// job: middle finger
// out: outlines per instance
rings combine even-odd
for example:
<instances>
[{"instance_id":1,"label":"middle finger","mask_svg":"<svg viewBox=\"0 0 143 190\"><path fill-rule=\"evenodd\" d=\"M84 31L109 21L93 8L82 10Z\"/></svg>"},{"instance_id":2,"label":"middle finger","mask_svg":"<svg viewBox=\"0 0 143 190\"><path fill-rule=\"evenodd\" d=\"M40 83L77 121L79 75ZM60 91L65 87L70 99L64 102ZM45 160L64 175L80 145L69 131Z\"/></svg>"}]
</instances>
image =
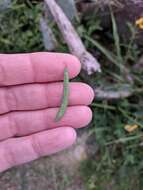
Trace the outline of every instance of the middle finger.
<instances>
[{"instance_id":1,"label":"middle finger","mask_svg":"<svg viewBox=\"0 0 143 190\"><path fill-rule=\"evenodd\" d=\"M0 114L4 114L11 111L16 111L33 110L42 109L60 106L61 100L63 93L63 83L59 82L55 83L43 84L34 84L24 85L9 87L4 87L0 88ZM70 91L69 96L69 104L70 106L81 105L88 105L92 102L94 95L93 90L87 85L83 83L70 83L69 88Z\"/></svg>"}]
</instances>

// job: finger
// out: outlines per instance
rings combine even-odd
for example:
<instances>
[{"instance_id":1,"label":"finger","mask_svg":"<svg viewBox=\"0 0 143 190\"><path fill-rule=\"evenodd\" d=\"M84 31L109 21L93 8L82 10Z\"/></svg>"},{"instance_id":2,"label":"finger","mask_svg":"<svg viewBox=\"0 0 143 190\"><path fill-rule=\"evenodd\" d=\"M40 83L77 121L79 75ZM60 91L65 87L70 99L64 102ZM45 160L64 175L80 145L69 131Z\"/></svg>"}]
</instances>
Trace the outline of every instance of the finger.
<instances>
[{"instance_id":1,"label":"finger","mask_svg":"<svg viewBox=\"0 0 143 190\"><path fill-rule=\"evenodd\" d=\"M72 107L68 107L66 112L63 118L59 122L55 122L55 117L57 113L58 109L59 108L50 108L43 110L35 111L31 111L23 112L25 111L19 112L12 112L8 114L0 116L0 140L2 140L15 136L22 136L27 135L41 131L56 128L62 126L70 126L74 128L80 128L85 126L90 122L92 117L92 113L90 109L86 106L74 106Z\"/></svg>"},{"instance_id":2,"label":"finger","mask_svg":"<svg viewBox=\"0 0 143 190\"><path fill-rule=\"evenodd\" d=\"M69 127L61 127L63 128L55 129L35 134L30 136L18 138L15 138L9 139L1 143L0 144L0 172L17 165L25 163L36 159L42 156L44 156L52 154L62 150L70 146L75 142L76 138L76 134L75 130Z\"/></svg>"},{"instance_id":3,"label":"finger","mask_svg":"<svg viewBox=\"0 0 143 190\"><path fill-rule=\"evenodd\" d=\"M63 72L65 67L67 67L69 74L70 78L72 78L76 76L80 71L80 63L77 58L72 55L66 54L54 53L50 53L40 52L42 53L21 54L14 54L10 55L6 54L0 54L0 85L3 86L23 84L27 83L42 82L47 82L58 81L63 79Z\"/></svg>"},{"instance_id":4,"label":"finger","mask_svg":"<svg viewBox=\"0 0 143 190\"><path fill-rule=\"evenodd\" d=\"M6 113L10 111L21 110L31 110L42 109L50 107L56 107L60 106L62 97L63 95L63 84L61 83L52 83L48 84L38 84L32 85L34 84L16 86L12 87L5 87L0 89L0 114L2 114ZM92 89L87 85L83 83L70 83L69 106L80 105L88 105L92 102L94 95L94 93Z\"/></svg>"}]
</instances>

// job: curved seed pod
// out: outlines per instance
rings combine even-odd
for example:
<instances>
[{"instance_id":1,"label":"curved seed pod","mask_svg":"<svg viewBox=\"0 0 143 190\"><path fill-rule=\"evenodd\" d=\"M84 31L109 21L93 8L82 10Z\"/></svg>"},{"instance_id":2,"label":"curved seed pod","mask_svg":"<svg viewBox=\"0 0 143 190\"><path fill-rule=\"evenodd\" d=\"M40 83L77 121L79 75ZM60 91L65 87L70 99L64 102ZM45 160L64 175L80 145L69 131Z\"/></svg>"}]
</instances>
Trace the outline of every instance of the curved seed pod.
<instances>
[{"instance_id":1,"label":"curved seed pod","mask_svg":"<svg viewBox=\"0 0 143 190\"><path fill-rule=\"evenodd\" d=\"M63 97L61 105L59 110L56 116L55 121L55 122L59 122L57 121L61 120L65 113L68 105L68 101L69 91L69 77L67 68L65 68L64 73L64 84L63 93Z\"/></svg>"}]
</instances>

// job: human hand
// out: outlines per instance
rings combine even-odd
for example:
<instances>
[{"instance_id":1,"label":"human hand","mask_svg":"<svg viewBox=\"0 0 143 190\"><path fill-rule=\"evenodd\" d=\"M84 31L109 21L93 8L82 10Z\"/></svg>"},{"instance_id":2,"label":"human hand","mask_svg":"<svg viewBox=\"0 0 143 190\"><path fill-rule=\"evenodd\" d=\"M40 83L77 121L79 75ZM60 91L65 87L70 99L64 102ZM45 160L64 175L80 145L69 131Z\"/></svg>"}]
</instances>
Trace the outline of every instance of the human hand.
<instances>
[{"instance_id":1,"label":"human hand","mask_svg":"<svg viewBox=\"0 0 143 190\"><path fill-rule=\"evenodd\" d=\"M77 76L80 71L80 62L73 56L68 54L48 53L33 53L31 54L14 54L12 55L0 54L0 172L17 165L31 161L43 156L52 154L62 150L68 147L74 143L76 139L76 135L75 128L85 127L91 121L92 113L88 105L93 101L94 94L91 88L87 84L76 82L71 82L70 85L69 106L63 118L58 122L53 122L60 105L63 89L63 82L62 84L64 69L66 65L70 78Z\"/></svg>"}]
</instances>

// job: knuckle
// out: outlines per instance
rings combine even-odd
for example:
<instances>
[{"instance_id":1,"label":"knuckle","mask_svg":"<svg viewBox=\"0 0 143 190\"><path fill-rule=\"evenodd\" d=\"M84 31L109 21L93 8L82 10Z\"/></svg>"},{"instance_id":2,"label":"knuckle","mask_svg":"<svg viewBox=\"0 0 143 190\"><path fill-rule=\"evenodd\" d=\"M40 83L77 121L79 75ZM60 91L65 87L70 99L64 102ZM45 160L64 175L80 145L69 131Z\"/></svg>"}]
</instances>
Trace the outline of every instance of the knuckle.
<instances>
[{"instance_id":1,"label":"knuckle","mask_svg":"<svg viewBox=\"0 0 143 190\"><path fill-rule=\"evenodd\" d=\"M12 89L14 88L8 87L7 88L7 89L5 93L6 93L5 100L9 111L11 111L16 110L17 106L17 98L14 90Z\"/></svg>"},{"instance_id":2,"label":"knuckle","mask_svg":"<svg viewBox=\"0 0 143 190\"><path fill-rule=\"evenodd\" d=\"M32 135L31 138L31 142L32 148L34 152L37 156L38 158L42 156L42 151L41 144L39 140L36 135Z\"/></svg>"},{"instance_id":3,"label":"knuckle","mask_svg":"<svg viewBox=\"0 0 143 190\"><path fill-rule=\"evenodd\" d=\"M19 131L17 122L14 116L14 113L8 113L7 115L9 123L9 129L12 137L15 136L19 135L18 134L18 130Z\"/></svg>"},{"instance_id":4,"label":"knuckle","mask_svg":"<svg viewBox=\"0 0 143 190\"><path fill-rule=\"evenodd\" d=\"M10 146L12 145L8 145L6 144L5 146L4 157L6 161L9 166L10 167L15 166L19 163L17 163L16 154L12 147ZM9 139L9 142L10 143L13 143L11 142L10 141Z\"/></svg>"}]
</instances>

